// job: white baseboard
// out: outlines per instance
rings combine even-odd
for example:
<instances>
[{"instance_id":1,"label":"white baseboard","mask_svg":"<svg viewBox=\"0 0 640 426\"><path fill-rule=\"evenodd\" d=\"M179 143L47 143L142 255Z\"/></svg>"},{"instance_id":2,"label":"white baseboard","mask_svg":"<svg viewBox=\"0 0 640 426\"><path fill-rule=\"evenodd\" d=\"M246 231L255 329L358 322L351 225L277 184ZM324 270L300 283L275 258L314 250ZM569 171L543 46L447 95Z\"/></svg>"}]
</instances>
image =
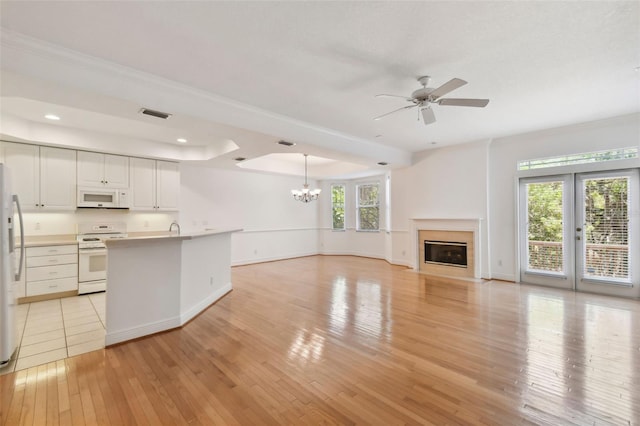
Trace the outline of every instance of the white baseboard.
<instances>
[{"instance_id":1,"label":"white baseboard","mask_svg":"<svg viewBox=\"0 0 640 426\"><path fill-rule=\"evenodd\" d=\"M228 283L201 301L184 312L180 316L180 325L183 325L189 321L208 307L222 297L227 293L232 290L232 283Z\"/></svg>"},{"instance_id":2,"label":"white baseboard","mask_svg":"<svg viewBox=\"0 0 640 426\"><path fill-rule=\"evenodd\" d=\"M516 282L516 278L514 274L506 274L496 273L492 273L492 279L495 279L499 280Z\"/></svg>"},{"instance_id":3,"label":"white baseboard","mask_svg":"<svg viewBox=\"0 0 640 426\"><path fill-rule=\"evenodd\" d=\"M384 255L376 254L366 253L347 251L332 251L324 250L317 254L324 255L347 256L353 256L370 258L386 260L385 259Z\"/></svg>"},{"instance_id":4,"label":"white baseboard","mask_svg":"<svg viewBox=\"0 0 640 426\"><path fill-rule=\"evenodd\" d=\"M317 252L309 252L307 253L300 253L287 255L273 256L254 258L248 259L232 260L231 266L240 266L274 261L291 259L316 255L321 254Z\"/></svg>"},{"instance_id":5,"label":"white baseboard","mask_svg":"<svg viewBox=\"0 0 640 426\"><path fill-rule=\"evenodd\" d=\"M232 284L228 283L189 309L178 316L163 320L124 330L107 333L105 337L105 345L107 346L142 337L179 327L180 327L204 310L227 293L232 290Z\"/></svg>"},{"instance_id":6,"label":"white baseboard","mask_svg":"<svg viewBox=\"0 0 640 426\"><path fill-rule=\"evenodd\" d=\"M128 329L107 333L105 337L105 345L107 346L126 341L149 335L167 330L181 326L179 315L165 320L144 324L144 325Z\"/></svg>"},{"instance_id":7,"label":"white baseboard","mask_svg":"<svg viewBox=\"0 0 640 426\"><path fill-rule=\"evenodd\" d=\"M399 260L401 259L390 259L392 260L388 260L388 262L394 265L403 266L411 268L413 268L413 266L410 261L409 261L405 259Z\"/></svg>"}]
</instances>

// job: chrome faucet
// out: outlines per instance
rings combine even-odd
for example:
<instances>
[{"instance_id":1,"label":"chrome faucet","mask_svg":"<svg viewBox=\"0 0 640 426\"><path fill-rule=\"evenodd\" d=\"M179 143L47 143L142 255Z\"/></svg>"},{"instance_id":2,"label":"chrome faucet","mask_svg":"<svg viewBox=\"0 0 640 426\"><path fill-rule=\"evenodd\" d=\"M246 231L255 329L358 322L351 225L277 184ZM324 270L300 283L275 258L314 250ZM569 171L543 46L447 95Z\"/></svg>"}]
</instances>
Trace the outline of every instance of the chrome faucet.
<instances>
[{"instance_id":1,"label":"chrome faucet","mask_svg":"<svg viewBox=\"0 0 640 426\"><path fill-rule=\"evenodd\" d=\"M177 221L174 220L170 225L169 230L169 232L172 232L174 225L176 226L178 231L178 235L180 235L180 226Z\"/></svg>"}]
</instances>

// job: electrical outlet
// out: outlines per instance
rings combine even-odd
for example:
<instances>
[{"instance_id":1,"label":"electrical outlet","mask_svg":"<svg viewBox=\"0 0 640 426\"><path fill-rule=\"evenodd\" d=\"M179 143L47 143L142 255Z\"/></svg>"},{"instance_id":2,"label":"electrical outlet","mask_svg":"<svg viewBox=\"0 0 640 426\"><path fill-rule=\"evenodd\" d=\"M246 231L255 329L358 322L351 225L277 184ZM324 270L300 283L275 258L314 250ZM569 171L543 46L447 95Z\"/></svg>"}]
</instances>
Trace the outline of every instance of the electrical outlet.
<instances>
[{"instance_id":1,"label":"electrical outlet","mask_svg":"<svg viewBox=\"0 0 640 426\"><path fill-rule=\"evenodd\" d=\"M258 252L257 249L254 249L254 255L257 255Z\"/></svg>"},{"instance_id":2,"label":"electrical outlet","mask_svg":"<svg viewBox=\"0 0 640 426\"><path fill-rule=\"evenodd\" d=\"M213 286L213 278L211 275L210 280L210 286Z\"/></svg>"},{"instance_id":3,"label":"electrical outlet","mask_svg":"<svg viewBox=\"0 0 640 426\"><path fill-rule=\"evenodd\" d=\"M502 266L503 265L502 260L498 260L497 264L499 265L497 266Z\"/></svg>"},{"instance_id":4,"label":"electrical outlet","mask_svg":"<svg viewBox=\"0 0 640 426\"><path fill-rule=\"evenodd\" d=\"M405 256L406 255L406 251L404 250L402 250L402 256Z\"/></svg>"},{"instance_id":5,"label":"electrical outlet","mask_svg":"<svg viewBox=\"0 0 640 426\"><path fill-rule=\"evenodd\" d=\"M39 230L41 229L41 225L38 221L35 225L35 230Z\"/></svg>"},{"instance_id":6,"label":"electrical outlet","mask_svg":"<svg viewBox=\"0 0 640 426\"><path fill-rule=\"evenodd\" d=\"M149 226L149 222L147 221L144 222L144 227L148 228Z\"/></svg>"}]
</instances>

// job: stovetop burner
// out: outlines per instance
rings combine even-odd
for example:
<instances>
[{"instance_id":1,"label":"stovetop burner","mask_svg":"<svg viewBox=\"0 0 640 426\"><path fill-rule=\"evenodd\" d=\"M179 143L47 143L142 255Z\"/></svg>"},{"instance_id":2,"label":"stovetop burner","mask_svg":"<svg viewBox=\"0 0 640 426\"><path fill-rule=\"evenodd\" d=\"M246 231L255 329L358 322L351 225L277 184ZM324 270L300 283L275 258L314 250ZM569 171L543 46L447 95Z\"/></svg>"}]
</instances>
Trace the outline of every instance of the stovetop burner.
<instances>
[{"instance_id":1,"label":"stovetop burner","mask_svg":"<svg viewBox=\"0 0 640 426\"><path fill-rule=\"evenodd\" d=\"M79 249L89 249L102 248L106 247L104 241L108 239L117 238L123 238L127 237L126 230L126 223L85 223L81 224L78 224L78 233L77 238L79 245Z\"/></svg>"}]
</instances>

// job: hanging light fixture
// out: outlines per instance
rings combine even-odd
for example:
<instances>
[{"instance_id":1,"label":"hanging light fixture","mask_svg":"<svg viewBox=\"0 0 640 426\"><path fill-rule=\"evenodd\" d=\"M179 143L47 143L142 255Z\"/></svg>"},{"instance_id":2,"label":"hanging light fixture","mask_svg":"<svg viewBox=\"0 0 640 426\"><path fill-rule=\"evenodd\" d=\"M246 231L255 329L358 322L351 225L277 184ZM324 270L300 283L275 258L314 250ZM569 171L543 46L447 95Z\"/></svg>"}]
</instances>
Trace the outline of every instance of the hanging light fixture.
<instances>
[{"instance_id":1,"label":"hanging light fixture","mask_svg":"<svg viewBox=\"0 0 640 426\"><path fill-rule=\"evenodd\" d=\"M314 200L317 200L322 189L316 189L310 190L307 181L307 154L304 154L305 160L305 179L304 184L302 190L292 190L291 192L295 200L307 203Z\"/></svg>"}]
</instances>

